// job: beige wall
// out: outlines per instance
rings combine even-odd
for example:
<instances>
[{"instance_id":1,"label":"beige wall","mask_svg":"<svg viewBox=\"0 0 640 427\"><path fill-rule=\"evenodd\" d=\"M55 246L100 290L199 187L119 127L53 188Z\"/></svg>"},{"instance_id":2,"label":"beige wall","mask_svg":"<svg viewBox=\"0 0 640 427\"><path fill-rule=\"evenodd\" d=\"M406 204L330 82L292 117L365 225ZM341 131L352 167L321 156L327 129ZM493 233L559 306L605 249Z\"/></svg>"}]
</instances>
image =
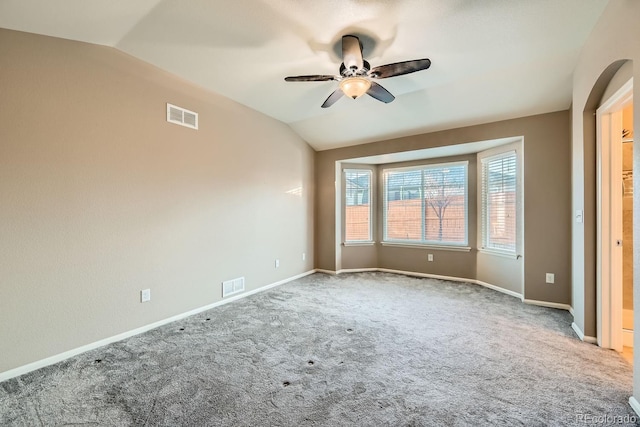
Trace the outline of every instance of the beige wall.
<instances>
[{"instance_id":1,"label":"beige wall","mask_svg":"<svg viewBox=\"0 0 640 427\"><path fill-rule=\"evenodd\" d=\"M573 223L573 304L576 325L588 336L596 336L595 246L595 122L592 113L600 103L607 87L616 73L627 60L633 61L633 77L636 82L640 80L640 31L636 18L640 15L640 2L629 0L618 0L609 3L584 46L574 73L572 114L573 210L585 209L585 223ZM634 397L640 400L640 369L634 368ZM634 223L638 224L638 214L640 206L640 198L634 198ZM634 267L634 292L638 291L640 269ZM634 150L634 170L640 163L640 151ZM634 245L638 248L639 230L634 224ZM640 85L636 84L634 88L634 99L640 99ZM640 365L640 353L635 354L634 367ZM634 110L634 124L640 120L638 109ZM640 258L637 252L634 256L634 266L638 265ZM634 187L639 188L638 174L634 178ZM636 326L640 318L636 317ZM634 305L639 303L635 298ZM636 347L640 345L636 340Z\"/></svg>"},{"instance_id":2,"label":"beige wall","mask_svg":"<svg viewBox=\"0 0 640 427\"><path fill-rule=\"evenodd\" d=\"M476 250L467 251L456 251L440 250L432 248L415 248L390 245L390 246L379 245L378 252L378 267L388 269L457 277L471 279L475 279L476 261ZM383 182L382 174L384 169L451 162L468 162L468 198L467 202L468 228L468 247L476 248L477 210L477 178L476 155L466 155L433 159L428 160L379 165L379 182ZM382 203L378 203L377 209L378 213L378 241L382 241L383 231L383 225L382 221L384 207ZM383 200L384 189L379 185L378 200ZM451 274L453 265L457 266L455 275ZM433 261L428 262L428 254L433 254Z\"/></svg>"},{"instance_id":3,"label":"beige wall","mask_svg":"<svg viewBox=\"0 0 640 427\"><path fill-rule=\"evenodd\" d=\"M516 199L516 232L518 237L516 241L516 257L506 257L486 251L478 251L476 261L476 279L508 290L524 296L524 263L526 258L524 252L524 217L523 206L524 196L521 190ZM478 163L481 164L482 159L509 151L515 151L518 163L523 166L524 160L523 153L524 149L522 140L482 152L478 154ZM518 188L523 189L523 172L521 167L516 179ZM482 245L482 229L478 226L477 235L478 242ZM482 198L478 197L477 204L479 213L482 208ZM482 191L479 187L478 191L479 195Z\"/></svg>"},{"instance_id":4,"label":"beige wall","mask_svg":"<svg viewBox=\"0 0 640 427\"><path fill-rule=\"evenodd\" d=\"M566 111L407 137L338 149L316 152L316 186L317 190L315 247L316 251L316 267L328 270L339 270L344 260L335 231L336 227L335 162L361 157L472 142L519 136L524 137L524 219L525 247L524 270L525 298L535 300L569 304L571 295L570 238L571 199L570 194L570 132L569 113ZM434 258L442 262L425 263L425 249L378 247L378 267L395 268L410 271L476 279L475 253L434 252ZM545 272L555 273L555 284L551 285L545 283ZM356 268L356 263L351 261L355 255L348 253L349 268ZM475 235L475 220L470 229L470 238ZM468 262L460 262L463 257Z\"/></svg>"},{"instance_id":5,"label":"beige wall","mask_svg":"<svg viewBox=\"0 0 640 427\"><path fill-rule=\"evenodd\" d=\"M369 268L376 268L378 265L378 249L376 244L356 244L349 246L342 246L338 248L340 251L337 255L340 259L340 266L337 270L343 270ZM348 169L363 169L371 171L371 191L370 195L371 207L372 235L375 242L378 231L376 226L379 213L374 208L378 205L379 195L374 191L378 186L379 179L377 166L371 165L354 164L339 162L336 166L340 176L341 181L338 183L342 190L336 199L337 203L341 205L344 204L344 193L345 189L344 182L341 171ZM345 221L344 208L340 212L336 212L337 216L336 221L337 225L337 238L340 243L345 241L344 227Z\"/></svg>"},{"instance_id":6,"label":"beige wall","mask_svg":"<svg viewBox=\"0 0 640 427\"><path fill-rule=\"evenodd\" d=\"M607 83L606 88L602 94L598 103L597 102L597 106L601 105L614 95L617 91L633 77L633 61L627 61L622 62L619 68ZM629 116L625 118L629 121Z\"/></svg>"},{"instance_id":7,"label":"beige wall","mask_svg":"<svg viewBox=\"0 0 640 427\"><path fill-rule=\"evenodd\" d=\"M638 68L626 60L640 60L640 31L634 18L640 13L640 3L632 1L618 1L609 3L582 50L574 75L573 84L572 134L573 188L573 210L584 210L585 223L573 223L573 293L575 322L587 336L596 336L596 317L595 252L596 248L595 231L596 224L595 211L595 121L592 114L604 99L609 98L632 74L637 81L639 74ZM638 98L638 85L634 89L635 98ZM638 120L637 111L634 115L634 121Z\"/></svg>"},{"instance_id":8,"label":"beige wall","mask_svg":"<svg viewBox=\"0 0 640 427\"><path fill-rule=\"evenodd\" d=\"M222 281L244 275L251 290L313 269L313 205L314 151L283 124L229 100L207 92L111 48L4 30L0 30L0 257L0 373L74 348L219 301ZM166 101L199 112L200 130L196 131L165 122ZM139 303L139 290L151 288L151 303ZM280 268L275 270L274 259L280 258Z\"/></svg>"}]
</instances>

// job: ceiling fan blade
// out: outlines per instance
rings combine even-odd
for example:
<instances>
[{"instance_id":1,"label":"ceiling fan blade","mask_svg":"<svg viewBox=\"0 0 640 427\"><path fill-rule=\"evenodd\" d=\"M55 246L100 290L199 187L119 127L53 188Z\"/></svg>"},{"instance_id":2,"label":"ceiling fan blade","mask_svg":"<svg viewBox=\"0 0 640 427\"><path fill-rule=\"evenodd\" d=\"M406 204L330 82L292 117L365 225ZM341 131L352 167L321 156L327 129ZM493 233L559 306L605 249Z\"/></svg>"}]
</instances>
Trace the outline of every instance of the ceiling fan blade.
<instances>
[{"instance_id":1,"label":"ceiling fan blade","mask_svg":"<svg viewBox=\"0 0 640 427\"><path fill-rule=\"evenodd\" d=\"M343 91L339 88L338 88L328 97L322 105L321 107L323 108L327 108L331 106L337 101L344 95Z\"/></svg>"},{"instance_id":2,"label":"ceiling fan blade","mask_svg":"<svg viewBox=\"0 0 640 427\"><path fill-rule=\"evenodd\" d=\"M390 103L396 98L392 94L383 87L375 82L371 82L371 86L367 92L367 94L376 99L385 103Z\"/></svg>"},{"instance_id":3,"label":"ceiling fan blade","mask_svg":"<svg viewBox=\"0 0 640 427\"><path fill-rule=\"evenodd\" d=\"M332 75L306 75L304 76L293 76L287 77L286 76L285 81L290 82L313 81L326 81L337 80L337 77Z\"/></svg>"},{"instance_id":4,"label":"ceiling fan blade","mask_svg":"<svg viewBox=\"0 0 640 427\"><path fill-rule=\"evenodd\" d=\"M346 35L342 37L342 46L343 62L347 69L356 71L362 69L363 65L362 46L358 37L350 35Z\"/></svg>"},{"instance_id":5,"label":"ceiling fan blade","mask_svg":"<svg viewBox=\"0 0 640 427\"><path fill-rule=\"evenodd\" d=\"M428 59L419 59L417 60L413 60L389 64L375 67L369 71L369 77L379 79L397 76L411 73L422 70L428 69L432 62Z\"/></svg>"}]
</instances>

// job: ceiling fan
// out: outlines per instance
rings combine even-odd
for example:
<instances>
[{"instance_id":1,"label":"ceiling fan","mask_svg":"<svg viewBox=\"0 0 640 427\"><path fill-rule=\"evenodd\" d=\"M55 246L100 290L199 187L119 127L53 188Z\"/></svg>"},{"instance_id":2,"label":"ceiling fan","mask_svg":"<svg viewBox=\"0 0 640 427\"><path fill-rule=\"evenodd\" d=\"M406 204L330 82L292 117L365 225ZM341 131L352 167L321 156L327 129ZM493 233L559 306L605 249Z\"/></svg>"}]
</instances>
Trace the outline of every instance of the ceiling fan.
<instances>
[{"instance_id":1,"label":"ceiling fan","mask_svg":"<svg viewBox=\"0 0 640 427\"><path fill-rule=\"evenodd\" d=\"M328 108L345 95L355 99L366 93L381 102L388 103L392 102L395 98L392 94L372 79L380 79L402 75L428 69L432 62L428 59L412 60L389 64L372 68L368 62L362 58L362 44L357 36L345 34L342 38L342 53L343 61L340 67L340 76L332 75L310 75L285 77L285 81L289 82L312 81L330 81L334 80L339 82L339 87L322 103L322 108Z\"/></svg>"}]
</instances>

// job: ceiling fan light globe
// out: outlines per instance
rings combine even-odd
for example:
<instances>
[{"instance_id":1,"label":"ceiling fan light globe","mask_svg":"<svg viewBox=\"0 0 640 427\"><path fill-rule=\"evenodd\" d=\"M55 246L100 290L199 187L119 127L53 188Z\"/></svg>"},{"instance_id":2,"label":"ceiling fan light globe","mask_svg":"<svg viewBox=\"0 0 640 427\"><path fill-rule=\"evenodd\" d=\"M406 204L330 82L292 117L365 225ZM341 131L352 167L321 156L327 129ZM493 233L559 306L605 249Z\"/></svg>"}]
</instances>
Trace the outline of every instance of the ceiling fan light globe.
<instances>
[{"instance_id":1,"label":"ceiling fan light globe","mask_svg":"<svg viewBox=\"0 0 640 427\"><path fill-rule=\"evenodd\" d=\"M368 91L371 86L371 82L367 79L362 77L349 77L342 80L339 85L341 90L349 97L355 99L363 95Z\"/></svg>"}]
</instances>

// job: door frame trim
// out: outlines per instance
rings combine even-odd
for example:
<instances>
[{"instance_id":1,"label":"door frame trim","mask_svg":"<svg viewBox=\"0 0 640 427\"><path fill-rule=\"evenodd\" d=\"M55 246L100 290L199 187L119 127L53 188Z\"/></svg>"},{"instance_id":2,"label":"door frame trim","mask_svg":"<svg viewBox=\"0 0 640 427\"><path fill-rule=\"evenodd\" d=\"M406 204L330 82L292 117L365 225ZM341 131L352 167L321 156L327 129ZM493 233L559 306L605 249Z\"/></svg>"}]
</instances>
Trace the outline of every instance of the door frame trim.
<instances>
[{"instance_id":1,"label":"door frame trim","mask_svg":"<svg viewBox=\"0 0 640 427\"><path fill-rule=\"evenodd\" d=\"M596 147L597 161L596 182L597 204L596 202L597 226L596 281L597 309L597 343L602 347L622 351L623 342L622 321L622 247L615 244L615 240L622 240L622 221L614 221L615 216L622 211L622 191L613 189L622 189L622 109L633 100L633 78L631 78L596 110ZM620 143L615 143L613 135L619 135Z\"/></svg>"}]
</instances>

